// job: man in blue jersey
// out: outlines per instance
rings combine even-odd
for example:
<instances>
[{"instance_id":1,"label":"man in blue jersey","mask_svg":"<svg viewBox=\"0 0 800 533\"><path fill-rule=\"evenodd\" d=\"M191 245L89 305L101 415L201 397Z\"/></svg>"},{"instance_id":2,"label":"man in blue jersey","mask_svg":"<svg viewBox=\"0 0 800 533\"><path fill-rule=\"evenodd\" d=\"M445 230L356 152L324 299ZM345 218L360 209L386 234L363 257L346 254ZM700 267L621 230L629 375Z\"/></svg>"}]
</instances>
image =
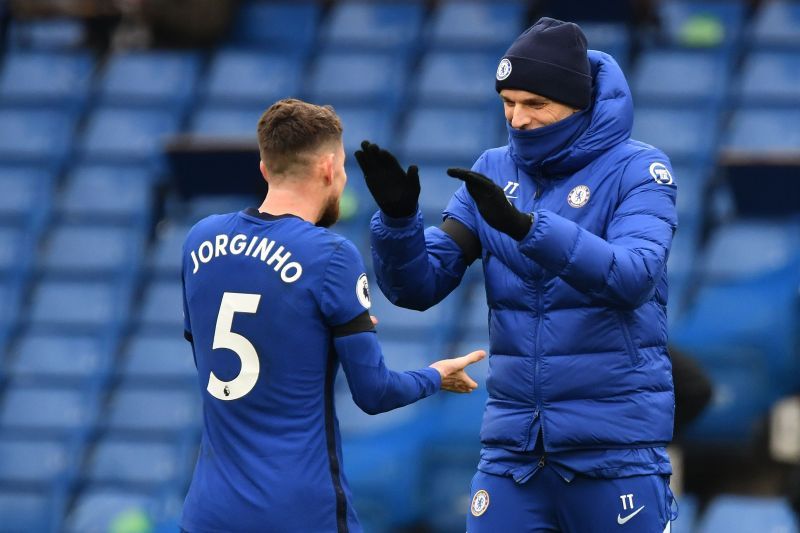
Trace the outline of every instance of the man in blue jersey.
<instances>
[{"instance_id":1,"label":"man in blue jersey","mask_svg":"<svg viewBox=\"0 0 800 533\"><path fill-rule=\"evenodd\" d=\"M666 331L667 259L676 225L676 189L668 158L660 150L630 138L633 119L632 98L623 74L612 56L589 50L579 26L544 17L519 36L499 62L495 81L507 121L508 145L484 151L471 169L449 169L448 174L465 182L445 208L442 226L425 229L417 204L420 186L415 166L404 171L390 153L366 141L356 156L379 208L371 223L373 255L379 286L393 303L420 311L437 303L457 286L470 262L482 259L489 314L490 352L487 401L481 431L482 451L477 473L473 479L467 525L469 533L553 531L576 532L667 532L672 517L672 496L668 486L671 467L665 448L672 438L674 398Z\"/></svg>"},{"instance_id":2,"label":"man in blue jersey","mask_svg":"<svg viewBox=\"0 0 800 533\"><path fill-rule=\"evenodd\" d=\"M258 125L262 173L270 189L261 207L203 219L190 230L183 248L185 335L193 347L204 411L201 449L184 508L181 528L191 533L216 532L351 532L361 531L341 463L341 448L333 401L333 381L341 363L355 403L368 414L380 413L415 402L441 389L468 393L477 386L463 370L486 355L481 350L462 357L438 361L427 368L399 373L386 369L368 309L371 301L363 262L352 242L326 229L337 220L339 199L346 182L340 121L332 109L294 100L281 100L266 110Z\"/></svg>"}]
</instances>

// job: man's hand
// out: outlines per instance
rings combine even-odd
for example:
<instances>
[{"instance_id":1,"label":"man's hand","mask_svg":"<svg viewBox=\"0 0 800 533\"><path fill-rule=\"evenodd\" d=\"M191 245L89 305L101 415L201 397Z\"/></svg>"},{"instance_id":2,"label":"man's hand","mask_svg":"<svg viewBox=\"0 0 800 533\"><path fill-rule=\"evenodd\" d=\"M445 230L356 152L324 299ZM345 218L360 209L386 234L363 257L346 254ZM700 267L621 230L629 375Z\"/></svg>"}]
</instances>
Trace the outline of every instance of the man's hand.
<instances>
[{"instance_id":1,"label":"man's hand","mask_svg":"<svg viewBox=\"0 0 800 533\"><path fill-rule=\"evenodd\" d=\"M468 376L464 369L468 366L483 359L487 353L483 350L479 350L460 357L438 361L429 366L440 372L441 378L441 389L452 392L465 393L471 392L478 387L477 383Z\"/></svg>"},{"instance_id":2,"label":"man's hand","mask_svg":"<svg viewBox=\"0 0 800 533\"><path fill-rule=\"evenodd\" d=\"M386 150L382 149L377 145L365 140L361 144L361 150L356 151L354 155L363 173L367 186L379 207L388 216L394 218L409 217L416 212L420 190L420 186L417 167L413 165L404 171L394 156Z\"/></svg>"},{"instance_id":3,"label":"man's hand","mask_svg":"<svg viewBox=\"0 0 800 533\"><path fill-rule=\"evenodd\" d=\"M507 234L516 240L521 241L530 230L532 223L531 215L523 213L516 209L505 196L505 191L484 175L467 169L455 168L448 168L447 175L459 179L465 182L467 190L474 200L481 215L489 225L499 231Z\"/></svg>"}]
</instances>

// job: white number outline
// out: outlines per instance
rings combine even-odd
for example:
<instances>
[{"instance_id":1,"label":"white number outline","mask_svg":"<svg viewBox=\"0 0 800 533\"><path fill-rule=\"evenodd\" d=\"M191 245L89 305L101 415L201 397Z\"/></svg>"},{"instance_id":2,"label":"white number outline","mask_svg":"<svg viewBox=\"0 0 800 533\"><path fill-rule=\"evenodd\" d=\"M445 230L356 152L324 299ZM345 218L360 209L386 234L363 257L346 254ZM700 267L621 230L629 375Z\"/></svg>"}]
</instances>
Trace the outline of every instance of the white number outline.
<instances>
[{"instance_id":1,"label":"white number outline","mask_svg":"<svg viewBox=\"0 0 800 533\"><path fill-rule=\"evenodd\" d=\"M262 295L256 294L225 292L222 298L216 324L212 349L228 349L234 352L239 358L241 362L241 368L239 374L230 381L221 381L211 370L207 387L207 391L216 398L225 401L235 400L241 398L250 392L258 380L260 369L259 357L252 343L245 337L231 331L235 313L256 313Z\"/></svg>"}]
</instances>

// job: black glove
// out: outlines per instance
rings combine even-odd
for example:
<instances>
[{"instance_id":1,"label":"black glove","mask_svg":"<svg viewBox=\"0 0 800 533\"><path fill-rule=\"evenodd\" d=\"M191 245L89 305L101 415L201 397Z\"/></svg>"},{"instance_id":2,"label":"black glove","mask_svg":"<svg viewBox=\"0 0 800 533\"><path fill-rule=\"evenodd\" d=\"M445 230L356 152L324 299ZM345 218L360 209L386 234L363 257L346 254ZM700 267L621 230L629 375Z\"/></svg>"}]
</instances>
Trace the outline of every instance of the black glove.
<instances>
[{"instance_id":1,"label":"black glove","mask_svg":"<svg viewBox=\"0 0 800 533\"><path fill-rule=\"evenodd\" d=\"M416 212L420 190L418 171L417 166L411 165L406 172L402 169L397 160L391 153L368 141L364 141L360 144L362 149L355 152L355 157L363 173L367 186L379 207L388 217L399 218L411 216Z\"/></svg>"},{"instance_id":2,"label":"black glove","mask_svg":"<svg viewBox=\"0 0 800 533\"><path fill-rule=\"evenodd\" d=\"M505 195L504 190L484 175L467 169L455 168L448 168L447 175L459 179L465 182L467 190L474 200L481 215L489 225L499 231L507 234L516 240L522 240L530 230L533 220L531 215L519 211L511 204Z\"/></svg>"}]
</instances>

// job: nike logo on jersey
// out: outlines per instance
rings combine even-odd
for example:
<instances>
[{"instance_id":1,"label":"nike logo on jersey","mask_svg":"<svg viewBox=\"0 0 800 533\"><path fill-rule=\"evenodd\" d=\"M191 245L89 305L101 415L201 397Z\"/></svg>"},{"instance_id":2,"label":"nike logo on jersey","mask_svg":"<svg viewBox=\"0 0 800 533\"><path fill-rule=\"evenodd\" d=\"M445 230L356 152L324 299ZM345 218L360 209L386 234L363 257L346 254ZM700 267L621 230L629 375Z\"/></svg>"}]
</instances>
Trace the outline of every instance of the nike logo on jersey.
<instances>
[{"instance_id":1,"label":"nike logo on jersey","mask_svg":"<svg viewBox=\"0 0 800 533\"><path fill-rule=\"evenodd\" d=\"M645 506L643 505L632 513L624 517L618 514L617 521L619 525L623 525L633 518L635 516L641 511L643 510Z\"/></svg>"}]
</instances>

